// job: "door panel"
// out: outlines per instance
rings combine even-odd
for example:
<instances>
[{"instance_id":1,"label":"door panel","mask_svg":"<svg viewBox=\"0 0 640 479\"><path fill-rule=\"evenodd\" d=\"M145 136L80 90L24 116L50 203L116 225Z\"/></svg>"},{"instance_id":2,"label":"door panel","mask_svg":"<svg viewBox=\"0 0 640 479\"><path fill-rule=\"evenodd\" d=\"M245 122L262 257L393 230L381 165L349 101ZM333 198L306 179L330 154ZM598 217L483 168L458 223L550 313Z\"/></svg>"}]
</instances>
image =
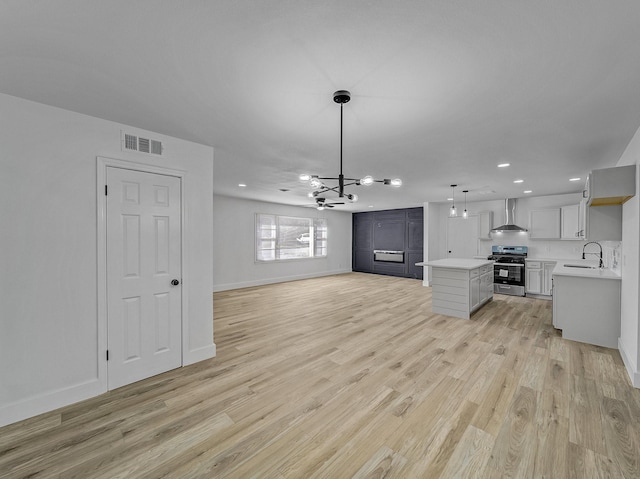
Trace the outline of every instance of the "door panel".
<instances>
[{"instance_id":1,"label":"door panel","mask_svg":"<svg viewBox=\"0 0 640 479\"><path fill-rule=\"evenodd\" d=\"M472 258L478 254L478 225L476 216L470 216L466 219L462 217L453 217L447 218L447 257L456 258Z\"/></svg>"},{"instance_id":2,"label":"door panel","mask_svg":"<svg viewBox=\"0 0 640 479\"><path fill-rule=\"evenodd\" d=\"M108 388L113 389L180 366L182 357L181 342L181 286L170 284L173 279L181 280L181 184L179 178L112 167L107 167L108 195L107 200L107 310L109 359L108 364Z\"/></svg>"}]
</instances>

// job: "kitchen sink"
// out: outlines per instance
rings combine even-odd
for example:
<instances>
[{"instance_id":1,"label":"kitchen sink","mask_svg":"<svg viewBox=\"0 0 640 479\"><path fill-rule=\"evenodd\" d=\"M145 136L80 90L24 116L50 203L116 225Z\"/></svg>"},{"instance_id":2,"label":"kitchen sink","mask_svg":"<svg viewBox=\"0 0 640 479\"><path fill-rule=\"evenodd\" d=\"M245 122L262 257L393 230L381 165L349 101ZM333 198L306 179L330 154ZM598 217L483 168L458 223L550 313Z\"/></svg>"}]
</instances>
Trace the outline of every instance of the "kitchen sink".
<instances>
[{"instance_id":1,"label":"kitchen sink","mask_svg":"<svg viewBox=\"0 0 640 479\"><path fill-rule=\"evenodd\" d=\"M565 264L562 266L566 267L575 268L592 269L596 269L596 267L594 266L583 265L569 264Z\"/></svg>"}]
</instances>

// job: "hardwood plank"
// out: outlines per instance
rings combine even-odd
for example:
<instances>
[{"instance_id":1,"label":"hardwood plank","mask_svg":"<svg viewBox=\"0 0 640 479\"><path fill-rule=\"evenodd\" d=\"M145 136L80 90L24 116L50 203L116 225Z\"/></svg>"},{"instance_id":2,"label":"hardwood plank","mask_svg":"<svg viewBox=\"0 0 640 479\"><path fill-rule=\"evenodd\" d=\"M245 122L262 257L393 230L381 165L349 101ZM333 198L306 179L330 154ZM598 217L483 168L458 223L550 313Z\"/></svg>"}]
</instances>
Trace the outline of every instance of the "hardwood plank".
<instances>
[{"instance_id":1,"label":"hardwood plank","mask_svg":"<svg viewBox=\"0 0 640 479\"><path fill-rule=\"evenodd\" d=\"M132 384L91 399L0 429L0 478L207 478L478 477L530 477L535 478L640 477L640 390L631 387L618 351L564 340L552 327L550 301L498 295L468 321L432 313L430 289L417 280L353 273L223 292L214 294L214 319L218 357Z\"/></svg>"}]
</instances>

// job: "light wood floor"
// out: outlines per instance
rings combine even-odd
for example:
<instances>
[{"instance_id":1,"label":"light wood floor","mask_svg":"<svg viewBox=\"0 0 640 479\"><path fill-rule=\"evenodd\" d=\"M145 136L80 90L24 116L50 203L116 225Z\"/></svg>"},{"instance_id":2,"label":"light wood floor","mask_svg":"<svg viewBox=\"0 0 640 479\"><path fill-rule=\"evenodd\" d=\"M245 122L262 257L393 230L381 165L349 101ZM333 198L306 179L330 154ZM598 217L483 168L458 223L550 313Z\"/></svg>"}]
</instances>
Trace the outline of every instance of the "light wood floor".
<instances>
[{"instance_id":1,"label":"light wood floor","mask_svg":"<svg viewBox=\"0 0 640 479\"><path fill-rule=\"evenodd\" d=\"M218 293L214 295L217 358L115 390L108 394L0 429L0 477L125 478L249 478L413 478L514 477L551 478L640 477L640 390L632 389L617 351L563 340L551 325L551 301L498 295L469 321L431 314L430 290L416 280L353 273L336 276Z\"/></svg>"}]
</instances>

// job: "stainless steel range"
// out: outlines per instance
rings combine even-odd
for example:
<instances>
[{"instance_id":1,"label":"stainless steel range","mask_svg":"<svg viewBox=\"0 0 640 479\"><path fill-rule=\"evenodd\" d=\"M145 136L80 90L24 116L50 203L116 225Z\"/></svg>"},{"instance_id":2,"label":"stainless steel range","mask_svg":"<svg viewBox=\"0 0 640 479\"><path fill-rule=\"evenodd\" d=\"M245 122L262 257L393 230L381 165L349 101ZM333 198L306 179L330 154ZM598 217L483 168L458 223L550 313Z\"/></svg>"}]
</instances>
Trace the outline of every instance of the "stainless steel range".
<instances>
[{"instance_id":1,"label":"stainless steel range","mask_svg":"<svg viewBox=\"0 0 640 479\"><path fill-rule=\"evenodd\" d=\"M529 248L525 246L506 246L494 245L492 248L492 255L487 259L494 261L494 293L521 296L525 296L525 262Z\"/></svg>"}]
</instances>

